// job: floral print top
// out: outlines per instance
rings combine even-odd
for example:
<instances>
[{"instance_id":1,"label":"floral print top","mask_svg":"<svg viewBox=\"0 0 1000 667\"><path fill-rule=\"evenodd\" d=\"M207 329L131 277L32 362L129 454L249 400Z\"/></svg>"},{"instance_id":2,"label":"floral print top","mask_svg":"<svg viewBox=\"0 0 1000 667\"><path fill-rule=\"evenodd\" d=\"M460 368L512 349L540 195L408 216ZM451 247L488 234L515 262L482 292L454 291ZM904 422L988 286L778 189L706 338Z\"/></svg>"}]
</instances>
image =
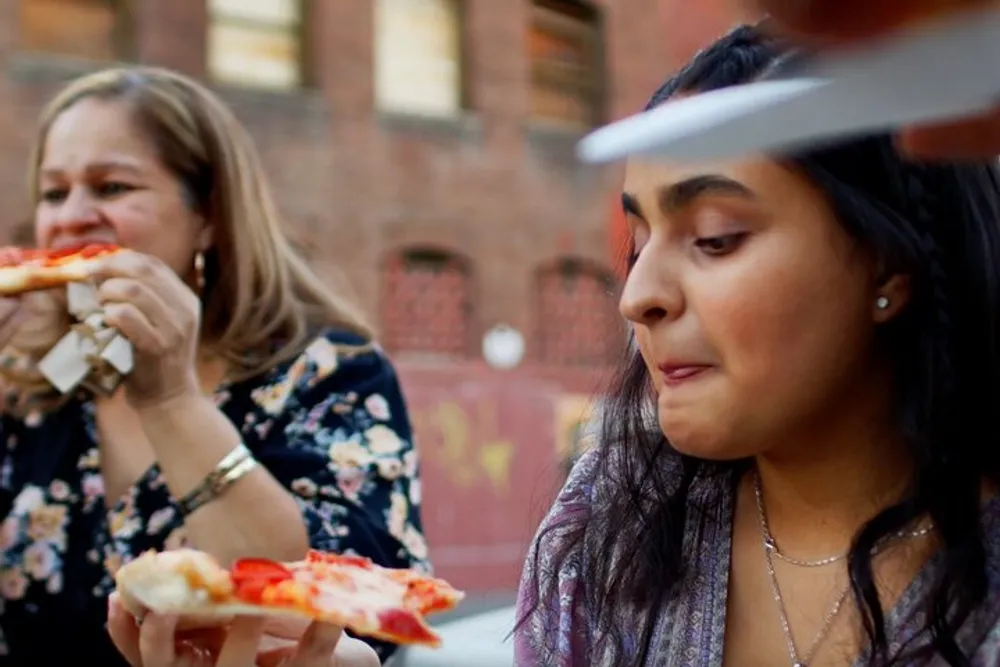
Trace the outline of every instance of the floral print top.
<instances>
[{"instance_id":1,"label":"floral print top","mask_svg":"<svg viewBox=\"0 0 1000 667\"><path fill-rule=\"evenodd\" d=\"M176 548L185 544L184 526L158 467L154 465L114 505L105 502L94 407L90 401L76 401L47 416L35 415L20 421L5 417L0 425L0 635L0 666L74 664L81 660L107 666L127 664L112 646L105 629L107 597L114 587L112 574L120 565L148 549ZM318 337L299 357L256 379L224 385L215 393L218 406L239 429L257 460L288 488L298 502L314 549L365 555L386 566L429 569L419 513L420 491L417 457L406 407L393 367L379 349L347 357L337 346L362 344L356 335L331 330ZM373 642L384 661L395 647Z\"/></svg>"},{"instance_id":2,"label":"floral print top","mask_svg":"<svg viewBox=\"0 0 1000 667\"><path fill-rule=\"evenodd\" d=\"M530 550L518 597L516 619L524 619L514 633L515 667L586 667L617 664L611 647L601 641L594 615L588 612L586 580L581 576L588 550L575 548L556 560L567 540L566 522L585 521L595 503L601 503L596 450L582 455L545 520ZM699 479L694 481L689 496L690 511L684 541L689 574L655 624L645 665L649 667L717 667L723 663L733 513L735 505L733 484L715 479ZM972 667L995 667L1000 664L1000 497L994 497L982 506L981 521L987 556L987 587L985 600L955 635L960 646L971 659ZM926 593L940 567L940 558L931 558L885 617L890 654L898 653L926 623ZM937 656L918 662L908 662L906 667L944 667L947 663ZM639 637L626 635L624 650L635 656ZM774 605L773 597L765 596L760 604ZM861 655L853 667L862 667L867 661Z\"/></svg>"}]
</instances>

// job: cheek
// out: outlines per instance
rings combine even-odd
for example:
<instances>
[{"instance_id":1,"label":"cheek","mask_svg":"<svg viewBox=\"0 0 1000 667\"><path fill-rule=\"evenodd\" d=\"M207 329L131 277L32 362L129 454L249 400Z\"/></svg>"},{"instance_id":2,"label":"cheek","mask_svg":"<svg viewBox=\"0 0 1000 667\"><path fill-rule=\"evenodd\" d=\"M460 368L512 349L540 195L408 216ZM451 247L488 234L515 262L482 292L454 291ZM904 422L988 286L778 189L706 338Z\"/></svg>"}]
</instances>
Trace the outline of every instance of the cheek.
<instances>
[{"instance_id":1,"label":"cheek","mask_svg":"<svg viewBox=\"0 0 1000 667\"><path fill-rule=\"evenodd\" d=\"M48 246L52 238L54 229L55 215L45 206L39 205L36 209L34 217L34 234L35 242L38 247L44 248Z\"/></svg>"},{"instance_id":2,"label":"cheek","mask_svg":"<svg viewBox=\"0 0 1000 667\"><path fill-rule=\"evenodd\" d=\"M662 382L662 378L660 373L656 372L655 365L652 361L653 358L650 352L650 332L646 327L634 326L636 342L650 378L656 391L660 390Z\"/></svg>"},{"instance_id":3,"label":"cheek","mask_svg":"<svg viewBox=\"0 0 1000 667\"><path fill-rule=\"evenodd\" d=\"M119 242L137 251L157 257L179 273L187 270L198 227L193 214L180 204L159 201L155 198L146 198L124 199L112 203L105 209L107 218L113 226Z\"/></svg>"},{"instance_id":4,"label":"cheek","mask_svg":"<svg viewBox=\"0 0 1000 667\"><path fill-rule=\"evenodd\" d=\"M160 207L156 206L156 202L137 197L128 197L106 204L103 208L105 217L114 229L116 235L121 243L139 251L148 252L164 242L168 242L168 236L165 232L165 225Z\"/></svg>"},{"instance_id":5,"label":"cheek","mask_svg":"<svg viewBox=\"0 0 1000 667\"><path fill-rule=\"evenodd\" d=\"M739 289L717 290L706 303L702 320L708 334L716 345L728 375L755 402L769 399L777 403L775 409L788 409L794 403L825 393L845 369L853 367L852 361L861 357L872 327L864 280L845 267L812 255L814 261L806 262L800 260L763 264L745 273L739 282Z\"/></svg>"}]
</instances>

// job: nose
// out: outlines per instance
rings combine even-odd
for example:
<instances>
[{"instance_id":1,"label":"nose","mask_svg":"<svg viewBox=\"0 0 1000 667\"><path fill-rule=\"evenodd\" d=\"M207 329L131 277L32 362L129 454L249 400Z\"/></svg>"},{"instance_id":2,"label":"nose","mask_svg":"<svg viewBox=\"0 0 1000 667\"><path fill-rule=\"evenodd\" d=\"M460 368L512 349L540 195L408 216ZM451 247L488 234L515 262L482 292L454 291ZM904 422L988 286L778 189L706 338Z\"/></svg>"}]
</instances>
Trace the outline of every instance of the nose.
<instances>
[{"instance_id":1,"label":"nose","mask_svg":"<svg viewBox=\"0 0 1000 667\"><path fill-rule=\"evenodd\" d=\"M85 188L76 187L70 190L66 197L58 208L53 219L55 230L60 233L70 235L76 235L87 231L101 224L102 219L98 204L87 192Z\"/></svg>"},{"instance_id":2,"label":"nose","mask_svg":"<svg viewBox=\"0 0 1000 667\"><path fill-rule=\"evenodd\" d=\"M654 248L650 247L640 254L628 276L619 303L620 314L634 324L650 327L664 321L676 319L684 309L684 300L680 283L669 267L670 262L652 252Z\"/></svg>"}]
</instances>

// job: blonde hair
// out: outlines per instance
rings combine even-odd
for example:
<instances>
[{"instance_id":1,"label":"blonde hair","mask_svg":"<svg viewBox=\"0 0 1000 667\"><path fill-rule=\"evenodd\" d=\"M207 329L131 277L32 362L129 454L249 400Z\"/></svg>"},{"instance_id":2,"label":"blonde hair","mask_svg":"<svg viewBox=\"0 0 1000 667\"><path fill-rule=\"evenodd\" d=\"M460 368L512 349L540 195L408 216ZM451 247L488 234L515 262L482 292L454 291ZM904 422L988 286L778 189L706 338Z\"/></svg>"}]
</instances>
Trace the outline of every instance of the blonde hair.
<instances>
[{"instance_id":1,"label":"blonde hair","mask_svg":"<svg viewBox=\"0 0 1000 667\"><path fill-rule=\"evenodd\" d=\"M230 362L233 377L247 377L265 371L301 352L323 325L348 329L370 342L372 333L354 305L328 288L294 249L285 234L257 152L249 135L227 106L211 91L188 77L160 68L130 67L110 69L87 75L70 83L44 108L29 171L30 201L37 203L39 196L38 174L48 132L55 119L64 111L83 99L119 100L129 106L139 127L154 141L164 165L180 180L190 204L215 226L215 242L205 258L202 342Z\"/></svg>"}]
</instances>

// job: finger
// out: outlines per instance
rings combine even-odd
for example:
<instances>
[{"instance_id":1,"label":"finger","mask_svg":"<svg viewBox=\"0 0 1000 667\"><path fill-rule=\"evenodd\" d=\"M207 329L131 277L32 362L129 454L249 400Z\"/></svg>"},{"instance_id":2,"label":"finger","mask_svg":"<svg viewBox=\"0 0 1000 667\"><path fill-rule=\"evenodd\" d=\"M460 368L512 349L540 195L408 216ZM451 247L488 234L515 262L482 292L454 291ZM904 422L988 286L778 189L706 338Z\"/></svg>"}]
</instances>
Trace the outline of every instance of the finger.
<instances>
[{"instance_id":1,"label":"finger","mask_svg":"<svg viewBox=\"0 0 1000 667\"><path fill-rule=\"evenodd\" d=\"M311 620L304 618L285 616L271 616L264 619L264 633L266 637L286 639L287 640L299 640L306 632L312 624Z\"/></svg>"},{"instance_id":2,"label":"finger","mask_svg":"<svg viewBox=\"0 0 1000 667\"><path fill-rule=\"evenodd\" d=\"M109 256L97 263L91 276L101 284L114 278L123 278L135 280L147 286L165 301L170 301L173 292L178 291L177 286L183 284L173 271L165 264L155 257L131 251L126 251Z\"/></svg>"},{"instance_id":3,"label":"finger","mask_svg":"<svg viewBox=\"0 0 1000 667\"><path fill-rule=\"evenodd\" d=\"M134 345L136 349L144 352L158 354L164 350L165 342L162 336L145 314L132 304L118 302L106 304L103 317L105 325L116 329Z\"/></svg>"},{"instance_id":4,"label":"finger","mask_svg":"<svg viewBox=\"0 0 1000 667\"><path fill-rule=\"evenodd\" d=\"M110 278L102 283L98 290L98 299L102 306L106 307L115 303L122 303L132 305L142 313L154 328L165 326L169 324L171 319L169 310L163 298L149 285L138 280L127 278Z\"/></svg>"},{"instance_id":5,"label":"finger","mask_svg":"<svg viewBox=\"0 0 1000 667\"><path fill-rule=\"evenodd\" d=\"M177 616L149 613L143 619L139 634L139 647L142 667L173 667L176 660L175 634L177 623Z\"/></svg>"},{"instance_id":6,"label":"finger","mask_svg":"<svg viewBox=\"0 0 1000 667\"><path fill-rule=\"evenodd\" d=\"M255 617L237 617L231 625L226 639L219 653L216 667L245 667L255 664L263 626L263 620Z\"/></svg>"},{"instance_id":7,"label":"finger","mask_svg":"<svg viewBox=\"0 0 1000 667\"><path fill-rule=\"evenodd\" d=\"M988 160L1000 155L1000 106L989 112L964 120L909 129L902 133L899 138L900 150L913 157L925 159L969 160Z\"/></svg>"},{"instance_id":8,"label":"finger","mask_svg":"<svg viewBox=\"0 0 1000 667\"><path fill-rule=\"evenodd\" d=\"M124 608L117 593L112 593L108 602L108 618L107 629L113 643L131 667L143 667L139 645L139 628L133 616Z\"/></svg>"},{"instance_id":9,"label":"finger","mask_svg":"<svg viewBox=\"0 0 1000 667\"><path fill-rule=\"evenodd\" d=\"M300 641L298 646L288 664L289 667L325 667L329 665L342 635L342 628L326 623L314 622L308 628Z\"/></svg>"}]
</instances>

